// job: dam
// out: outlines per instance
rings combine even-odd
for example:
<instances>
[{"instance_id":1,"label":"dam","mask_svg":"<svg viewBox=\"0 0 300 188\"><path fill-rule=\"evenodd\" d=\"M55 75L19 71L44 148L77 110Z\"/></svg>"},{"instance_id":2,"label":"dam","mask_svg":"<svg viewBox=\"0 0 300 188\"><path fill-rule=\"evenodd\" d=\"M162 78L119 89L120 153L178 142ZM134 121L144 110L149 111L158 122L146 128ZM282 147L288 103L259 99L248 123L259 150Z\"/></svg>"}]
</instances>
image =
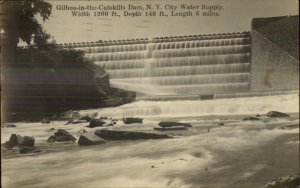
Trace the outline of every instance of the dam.
<instances>
[{"instance_id":1,"label":"dam","mask_svg":"<svg viewBox=\"0 0 300 188\"><path fill-rule=\"evenodd\" d=\"M299 38L297 27L293 27L299 22L299 16L282 16L284 17L253 18L251 25L251 31L246 32L210 34L165 37L104 41L60 44L65 48L74 48L85 52L85 57L93 69L102 68L108 73L111 87L135 92L139 98L148 97L159 98L163 96L173 98L187 98L195 95L197 99L206 99L237 95L242 96L253 96L274 94L299 93L299 47L297 42Z\"/></svg>"},{"instance_id":2,"label":"dam","mask_svg":"<svg viewBox=\"0 0 300 188\"><path fill-rule=\"evenodd\" d=\"M85 53L85 57L96 67L102 67L108 72L111 86L130 91L134 91L143 96L168 95L208 95L218 93L226 93L245 92L249 90L250 66L250 50L251 48L249 31L241 33L235 33L208 35L173 37L119 41L101 41L94 43L76 45L74 49L83 50Z\"/></svg>"}]
</instances>

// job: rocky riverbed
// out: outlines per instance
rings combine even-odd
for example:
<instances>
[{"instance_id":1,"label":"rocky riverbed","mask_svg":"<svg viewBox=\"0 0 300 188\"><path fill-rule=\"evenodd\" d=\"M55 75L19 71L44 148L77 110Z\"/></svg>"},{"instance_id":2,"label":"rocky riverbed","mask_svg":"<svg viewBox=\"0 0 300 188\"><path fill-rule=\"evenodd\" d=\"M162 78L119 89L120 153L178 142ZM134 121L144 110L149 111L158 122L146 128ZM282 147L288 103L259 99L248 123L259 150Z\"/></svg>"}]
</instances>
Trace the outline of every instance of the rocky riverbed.
<instances>
[{"instance_id":1,"label":"rocky riverbed","mask_svg":"<svg viewBox=\"0 0 300 188\"><path fill-rule=\"evenodd\" d=\"M34 123L26 122L13 123L15 126L2 125L1 144L9 140L12 133L35 138L35 146L40 152L24 154L20 153L18 148L8 149L2 148L2 187L6 188L23 187L33 188L50 187L83 187L87 188L102 187L196 187L214 188L219 187L241 187L245 188L264 187L269 181L283 176L297 173L299 164L299 117L297 113L289 113L290 117L268 117L266 112L262 114L235 115L188 117L144 117L141 123L125 124L122 118L105 119L101 120L115 122L112 126L107 123L102 126L89 128L90 122L73 120L77 123L71 123L67 121L53 121L45 123L39 122ZM168 135L173 138L159 139L129 139L123 140L109 139L96 145L88 146L81 146L77 143L81 134L92 133L103 130L122 132L141 132L147 134L161 134ZM77 139L73 142L47 142L48 138L61 128ZM169 124L160 122L177 122L185 124L175 124L175 128L184 125L192 125L182 129L169 129ZM168 128L163 130L157 129L160 124ZM257 117L258 119L248 117Z\"/></svg>"}]
</instances>

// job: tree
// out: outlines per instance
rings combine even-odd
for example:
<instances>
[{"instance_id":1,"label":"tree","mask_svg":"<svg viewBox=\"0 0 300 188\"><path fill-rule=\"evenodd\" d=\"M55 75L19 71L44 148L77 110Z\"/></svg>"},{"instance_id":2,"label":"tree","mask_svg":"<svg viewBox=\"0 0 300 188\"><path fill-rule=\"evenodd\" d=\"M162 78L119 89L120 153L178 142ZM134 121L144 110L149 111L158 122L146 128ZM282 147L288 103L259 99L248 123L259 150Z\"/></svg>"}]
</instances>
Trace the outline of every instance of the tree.
<instances>
[{"instance_id":1,"label":"tree","mask_svg":"<svg viewBox=\"0 0 300 188\"><path fill-rule=\"evenodd\" d=\"M37 20L35 16L40 15L44 21L48 19L51 13L52 8L51 4L42 0L20 0L16 1L12 0L7 0L3 2L1 8L1 12L3 16L2 21L2 25L4 32L4 36L9 44L10 48L17 49L17 45L21 39L28 44L30 44L34 36L34 42L42 42L38 40L42 33L44 35L41 24Z\"/></svg>"},{"instance_id":2,"label":"tree","mask_svg":"<svg viewBox=\"0 0 300 188\"><path fill-rule=\"evenodd\" d=\"M51 4L42 0L21 0L15 1L6 0L1 7L2 20L4 31L2 38L3 59L5 66L2 65L1 75L6 79L2 81L2 100L6 103L4 109L6 106L5 112L16 112L24 118L34 116L35 118L75 107L79 108L83 106L94 105L104 96L100 96L93 77L93 71L84 64L84 52L73 49L65 49L53 42L49 42L50 35L45 32L41 24L37 21L36 16L40 15L44 21L48 19L51 13ZM20 40L27 43L27 47L17 47Z\"/></svg>"}]
</instances>

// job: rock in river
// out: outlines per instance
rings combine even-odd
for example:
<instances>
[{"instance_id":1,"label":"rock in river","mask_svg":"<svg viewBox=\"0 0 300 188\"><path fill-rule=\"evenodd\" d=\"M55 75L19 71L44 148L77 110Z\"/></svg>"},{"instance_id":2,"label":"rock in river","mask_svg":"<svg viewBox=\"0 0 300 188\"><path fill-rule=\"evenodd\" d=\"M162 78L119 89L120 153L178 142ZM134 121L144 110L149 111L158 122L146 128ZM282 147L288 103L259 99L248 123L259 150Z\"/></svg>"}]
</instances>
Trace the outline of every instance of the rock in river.
<instances>
[{"instance_id":1,"label":"rock in river","mask_svg":"<svg viewBox=\"0 0 300 188\"><path fill-rule=\"evenodd\" d=\"M158 125L161 127L165 127L163 128L168 127L174 127L181 126L188 127L192 127L192 125L187 123L183 123L173 122L160 122Z\"/></svg>"},{"instance_id":2,"label":"rock in river","mask_svg":"<svg viewBox=\"0 0 300 188\"><path fill-rule=\"evenodd\" d=\"M128 140L147 139L159 139L168 138L172 138L171 136L163 134L151 133L142 132L124 131L108 130L105 129L101 130L96 130L95 133L98 136L106 140Z\"/></svg>"},{"instance_id":3,"label":"rock in river","mask_svg":"<svg viewBox=\"0 0 300 188\"><path fill-rule=\"evenodd\" d=\"M173 126L171 127L154 127L154 130L162 131L166 131L179 130L187 130L187 127L183 126Z\"/></svg>"},{"instance_id":4,"label":"rock in river","mask_svg":"<svg viewBox=\"0 0 300 188\"><path fill-rule=\"evenodd\" d=\"M265 187L266 188L299 188L300 186L300 178L299 174L295 174L297 175L292 175L281 177L269 182Z\"/></svg>"},{"instance_id":5,"label":"rock in river","mask_svg":"<svg viewBox=\"0 0 300 188\"><path fill-rule=\"evenodd\" d=\"M72 119L68 121L65 125L71 124L75 124L86 123L86 120L76 120Z\"/></svg>"},{"instance_id":6,"label":"rock in river","mask_svg":"<svg viewBox=\"0 0 300 188\"><path fill-rule=\"evenodd\" d=\"M86 127L90 127L91 128L103 126L106 122L99 119L93 119L89 122L91 123Z\"/></svg>"},{"instance_id":7,"label":"rock in river","mask_svg":"<svg viewBox=\"0 0 300 188\"><path fill-rule=\"evenodd\" d=\"M104 140L98 136L93 133L87 132L83 133L85 134L80 135L78 142L78 144L82 146L86 146L100 144L105 143L105 140Z\"/></svg>"},{"instance_id":8,"label":"rock in river","mask_svg":"<svg viewBox=\"0 0 300 188\"><path fill-rule=\"evenodd\" d=\"M9 141L6 141L3 145L2 143L3 147L4 147L8 149L12 149L14 147L18 145L18 141L17 136L16 134L12 134L10 137Z\"/></svg>"},{"instance_id":9,"label":"rock in river","mask_svg":"<svg viewBox=\"0 0 300 188\"><path fill-rule=\"evenodd\" d=\"M141 118L127 117L128 118L123 118L123 122L126 124L141 123L143 123L143 119Z\"/></svg>"},{"instance_id":10,"label":"rock in river","mask_svg":"<svg viewBox=\"0 0 300 188\"><path fill-rule=\"evenodd\" d=\"M32 137L26 136L22 136L14 134L12 134L9 140L10 141L5 142L3 145L5 148L10 149L11 149L16 146L21 147L25 146L28 147L34 147L34 145L35 139Z\"/></svg>"},{"instance_id":11,"label":"rock in river","mask_svg":"<svg viewBox=\"0 0 300 188\"><path fill-rule=\"evenodd\" d=\"M77 139L69 133L63 129L59 129L53 134L55 135L50 136L47 141L48 142L56 142L54 141L59 142L70 141L74 141Z\"/></svg>"},{"instance_id":12,"label":"rock in river","mask_svg":"<svg viewBox=\"0 0 300 188\"><path fill-rule=\"evenodd\" d=\"M34 147L35 139L32 137L27 136L23 136L17 135L18 142L18 146L21 147L25 146L26 147Z\"/></svg>"},{"instance_id":13,"label":"rock in river","mask_svg":"<svg viewBox=\"0 0 300 188\"><path fill-rule=\"evenodd\" d=\"M249 121L260 120L260 118L256 117L245 117L241 120L245 121Z\"/></svg>"},{"instance_id":14,"label":"rock in river","mask_svg":"<svg viewBox=\"0 0 300 188\"><path fill-rule=\"evenodd\" d=\"M39 150L34 147L22 146L24 147L20 147L19 152L22 154L35 153L42 152Z\"/></svg>"},{"instance_id":15,"label":"rock in river","mask_svg":"<svg viewBox=\"0 0 300 188\"><path fill-rule=\"evenodd\" d=\"M79 119L80 120L86 120L84 121L89 122L93 119L92 118L88 116L84 116Z\"/></svg>"},{"instance_id":16,"label":"rock in river","mask_svg":"<svg viewBox=\"0 0 300 188\"><path fill-rule=\"evenodd\" d=\"M289 117L289 115L281 112L275 111L271 111L267 113L266 116L273 118L274 117Z\"/></svg>"}]
</instances>

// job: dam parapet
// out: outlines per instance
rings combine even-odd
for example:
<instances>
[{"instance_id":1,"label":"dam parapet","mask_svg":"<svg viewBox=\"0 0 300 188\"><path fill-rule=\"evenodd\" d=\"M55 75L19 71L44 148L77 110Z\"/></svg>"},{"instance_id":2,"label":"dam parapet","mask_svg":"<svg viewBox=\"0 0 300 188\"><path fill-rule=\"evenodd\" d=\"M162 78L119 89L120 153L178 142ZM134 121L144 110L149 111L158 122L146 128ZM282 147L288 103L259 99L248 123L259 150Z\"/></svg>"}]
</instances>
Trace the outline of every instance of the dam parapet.
<instances>
[{"instance_id":1,"label":"dam parapet","mask_svg":"<svg viewBox=\"0 0 300 188\"><path fill-rule=\"evenodd\" d=\"M250 37L250 32L248 31L243 31L245 32L227 33L210 34L198 35L179 36L161 37L156 37L151 39L145 38L136 39L116 40L100 40L93 42L87 42L67 43L63 43L57 44L63 47L77 48L84 47L82 48L89 47L105 46L122 45L128 45L143 44L152 43L173 42L187 41L204 40L224 39L237 38L241 38Z\"/></svg>"}]
</instances>

